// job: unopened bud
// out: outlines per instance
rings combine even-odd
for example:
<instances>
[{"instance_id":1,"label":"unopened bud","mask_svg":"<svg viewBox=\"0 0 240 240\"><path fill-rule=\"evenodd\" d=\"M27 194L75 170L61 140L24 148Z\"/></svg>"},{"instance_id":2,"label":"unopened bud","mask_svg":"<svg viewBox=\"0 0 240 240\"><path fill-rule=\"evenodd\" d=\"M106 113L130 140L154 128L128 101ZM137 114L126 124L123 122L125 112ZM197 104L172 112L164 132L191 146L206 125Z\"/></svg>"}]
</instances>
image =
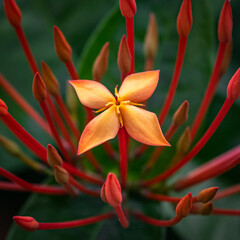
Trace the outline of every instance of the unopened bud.
<instances>
[{"instance_id":1,"label":"unopened bud","mask_svg":"<svg viewBox=\"0 0 240 240\"><path fill-rule=\"evenodd\" d=\"M56 182L57 182L62 185L64 185L68 183L69 183L69 175L67 171L63 168L61 166L55 165L54 168L54 174Z\"/></svg>"},{"instance_id":2,"label":"unopened bud","mask_svg":"<svg viewBox=\"0 0 240 240\"><path fill-rule=\"evenodd\" d=\"M188 117L189 104L188 101L184 101L182 105L178 108L173 117L173 122L176 126L180 126L184 124L187 121Z\"/></svg>"},{"instance_id":3,"label":"unopened bud","mask_svg":"<svg viewBox=\"0 0 240 240\"><path fill-rule=\"evenodd\" d=\"M125 18L132 18L136 13L137 9L135 0L119 0L120 9L122 14Z\"/></svg>"},{"instance_id":4,"label":"unopened bud","mask_svg":"<svg viewBox=\"0 0 240 240\"><path fill-rule=\"evenodd\" d=\"M189 213L192 207L192 195L193 194L189 193L181 199L176 208L176 214L179 218L183 218L187 216L188 216Z\"/></svg>"},{"instance_id":5,"label":"unopened bud","mask_svg":"<svg viewBox=\"0 0 240 240\"><path fill-rule=\"evenodd\" d=\"M55 49L59 59L64 62L70 62L72 59L72 50L66 39L63 34L57 26L54 26L54 37Z\"/></svg>"},{"instance_id":6,"label":"unopened bud","mask_svg":"<svg viewBox=\"0 0 240 240\"><path fill-rule=\"evenodd\" d=\"M212 213L213 207L213 203L211 202L207 202L209 203L203 204L201 205L200 210L200 214L205 215L210 215Z\"/></svg>"},{"instance_id":7,"label":"unopened bud","mask_svg":"<svg viewBox=\"0 0 240 240\"><path fill-rule=\"evenodd\" d=\"M58 94L59 92L59 85L58 81L48 65L43 61L42 62L42 75L44 82L46 85L48 92L53 96Z\"/></svg>"},{"instance_id":8,"label":"unopened bud","mask_svg":"<svg viewBox=\"0 0 240 240\"><path fill-rule=\"evenodd\" d=\"M144 42L144 48L145 56L148 58L154 59L156 55L158 47L158 32L157 23L156 19L155 14L151 13L150 16L147 31Z\"/></svg>"},{"instance_id":9,"label":"unopened bud","mask_svg":"<svg viewBox=\"0 0 240 240\"><path fill-rule=\"evenodd\" d=\"M63 162L62 158L61 157L57 151L53 146L49 144L47 147L47 155L48 163L53 169L55 165L62 166Z\"/></svg>"},{"instance_id":10,"label":"unopened bud","mask_svg":"<svg viewBox=\"0 0 240 240\"><path fill-rule=\"evenodd\" d=\"M47 95L46 85L45 84L38 72L37 72L34 77L33 82L32 88L33 92L33 94L35 98L38 102L42 102L46 99Z\"/></svg>"},{"instance_id":11,"label":"unopened bud","mask_svg":"<svg viewBox=\"0 0 240 240\"><path fill-rule=\"evenodd\" d=\"M93 79L99 81L101 80L106 71L108 66L109 50L109 42L107 42L102 48L94 63L92 71Z\"/></svg>"},{"instance_id":12,"label":"unopened bud","mask_svg":"<svg viewBox=\"0 0 240 240\"><path fill-rule=\"evenodd\" d=\"M231 41L232 37L232 31L233 25L232 16L232 12L230 2L230 0L226 0L222 9L219 20L218 27L218 38L220 42L226 42L224 43Z\"/></svg>"},{"instance_id":13,"label":"unopened bud","mask_svg":"<svg viewBox=\"0 0 240 240\"><path fill-rule=\"evenodd\" d=\"M177 151L181 153L187 153L188 150L191 144L191 134L190 129L191 128L187 127L179 139L177 143Z\"/></svg>"},{"instance_id":14,"label":"unopened bud","mask_svg":"<svg viewBox=\"0 0 240 240\"><path fill-rule=\"evenodd\" d=\"M4 101L1 99L0 100L0 116L3 116L7 114L8 112L8 108Z\"/></svg>"},{"instance_id":15,"label":"unopened bud","mask_svg":"<svg viewBox=\"0 0 240 240\"><path fill-rule=\"evenodd\" d=\"M178 16L177 21L177 29L179 36L186 37L188 37L190 31L192 26L192 15L191 0L183 0Z\"/></svg>"},{"instance_id":16,"label":"unopened bud","mask_svg":"<svg viewBox=\"0 0 240 240\"><path fill-rule=\"evenodd\" d=\"M219 75L219 78L221 78L226 72L230 63L232 57L233 41L229 41L227 44L225 52L223 59L223 60L221 68Z\"/></svg>"},{"instance_id":17,"label":"unopened bud","mask_svg":"<svg viewBox=\"0 0 240 240\"><path fill-rule=\"evenodd\" d=\"M131 66L131 55L127 42L125 35L124 35L121 40L118 53L118 66L122 74L128 74L130 72Z\"/></svg>"},{"instance_id":18,"label":"unopened bud","mask_svg":"<svg viewBox=\"0 0 240 240\"><path fill-rule=\"evenodd\" d=\"M212 200L216 194L218 190L218 187L213 187L205 189L200 192L199 191L198 197L198 201L204 203L206 203Z\"/></svg>"},{"instance_id":19,"label":"unopened bud","mask_svg":"<svg viewBox=\"0 0 240 240\"><path fill-rule=\"evenodd\" d=\"M113 207L115 207L122 203L122 200L121 187L117 178L113 173L109 173L106 180L105 185L103 188L102 195L103 193L105 195L105 199L103 196L103 199L107 201L107 203Z\"/></svg>"},{"instance_id":20,"label":"unopened bud","mask_svg":"<svg viewBox=\"0 0 240 240\"><path fill-rule=\"evenodd\" d=\"M238 68L238 69L231 79L228 85L227 90L227 97L228 99L233 101L237 100L240 94L240 68Z\"/></svg>"},{"instance_id":21,"label":"unopened bud","mask_svg":"<svg viewBox=\"0 0 240 240\"><path fill-rule=\"evenodd\" d=\"M4 7L6 16L11 25L14 27L20 26L21 22L21 12L15 1L16 0L4 0Z\"/></svg>"},{"instance_id":22,"label":"unopened bud","mask_svg":"<svg viewBox=\"0 0 240 240\"><path fill-rule=\"evenodd\" d=\"M101 189L100 196L103 202L108 203L107 198L106 200L105 189L105 185L107 184L104 183Z\"/></svg>"},{"instance_id":23,"label":"unopened bud","mask_svg":"<svg viewBox=\"0 0 240 240\"><path fill-rule=\"evenodd\" d=\"M13 218L13 219L18 226L22 228L22 229L27 231L32 232L38 229L39 225L39 224L34 218L27 216L16 216L14 217Z\"/></svg>"}]
</instances>

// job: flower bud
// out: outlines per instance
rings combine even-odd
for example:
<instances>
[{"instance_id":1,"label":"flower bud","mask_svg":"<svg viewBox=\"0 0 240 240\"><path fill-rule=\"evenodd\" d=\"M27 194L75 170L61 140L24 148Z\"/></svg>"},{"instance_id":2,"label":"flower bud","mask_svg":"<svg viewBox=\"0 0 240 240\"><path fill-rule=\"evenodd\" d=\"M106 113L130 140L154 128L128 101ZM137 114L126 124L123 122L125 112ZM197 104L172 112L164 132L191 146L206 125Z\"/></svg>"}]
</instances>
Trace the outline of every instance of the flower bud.
<instances>
[{"instance_id":1,"label":"flower bud","mask_svg":"<svg viewBox=\"0 0 240 240\"><path fill-rule=\"evenodd\" d=\"M43 61L42 62L42 75L44 82L46 85L48 92L53 96L58 94L59 92L59 85L58 81L53 73L47 64Z\"/></svg>"},{"instance_id":2,"label":"flower bud","mask_svg":"<svg viewBox=\"0 0 240 240\"><path fill-rule=\"evenodd\" d=\"M193 194L189 193L181 199L176 208L176 214L179 218L183 218L187 216L189 213L192 207L192 195Z\"/></svg>"},{"instance_id":3,"label":"flower bud","mask_svg":"<svg viewBox=\"0 0 240 240\"><path fill-rule=\"evenodd\" d=\"M198 197L198 201L204 203L206 203L212 200L216 194L218 190L218 187L213 187L205 189L200 192L199 191Z\"/></svg>"},{"instance_id":4,"label":"flower bud","mask_svg":"<svg viewBox=\"0 0 240 240\"><path fill-rule=\"evenodd\" d=\"M63 168L61 166L55 165L54 168L54 174L56 182L57 182L62 185L64 185L68 183L69 183L69 175L67 171Z\"/></svg>"},{"instance_id":5,"label":"flower bud","mask_svg":"<svg viewBox=\"0 0 240 240\"><path fill-rule=\"evenodd\" d=\"M238 69L231 79L228 85L227 90L227 97L228 99L233 101L237 100L240 94L240 68L238 68Z\"/></svg>"},{"instance_id":6,"label":"flower bud","mask_svg":"<svg viewBox=\"0 0 240 240\"><path fill-rule=\"evenodd\" d=\"M132 18L136 13L136 11L137 9L135 0L119 0L120 9L122 14L125 18Z\"/></svg>"},{"instance_id":7,"label":"flower bud","mask_svg":"<svg viewBox=\"0 0 240 240\"><path fill-rule=\"evenodd\" d=\"M72 50L70 46L66 40L66 39L63 34L57 26L54 26L54 37L55 49L59 59L63 62L70 62L72 59Z\"/></svg>"},{"instance_id":8,"label":"flower bud","mask_svg":"<svg viewBox=\"0 0 240 240\"><path fill-rule=\"evenodd\" d=\"M188 150L191 144L191 134L190 129L191 128L187 127L179 139L177 143L177 151L183 153L187 153Z\"/></svg>"},{"instance_id":9,"label":"flower bud","mask_svg":"<svg viewBox=\"0 0 240 240\"><path fill-rule=\"evenodd\" d=\"M108 203L107 198L106 200L105 189L106 183L104 183L101 189L100 196L103 202Z\"/></svg>"},{"instance_id":10,"label":"flower bud","mask_svg":"<svg viewBox=\"0 0 240 240\"><path fill-rule=\"evenodd\" d=\"M212 213L213 207L213 203L211 202L207 202L209 203L203 204L201 205L200 209L200 213L203 215L210 215Z\"/></svg>"},{"instance_id":11,"label":"flower bud","mask_svg":"<svg viewBox=\"0 0 240 240\"><path fill-rule=\"evenodd\" d=\"M21 12L15 1L16 0L4 0L4 7L6 16L8 20L13 27L17 27L20 26L21 22Z\"/></svg>"},{"instance_id":12,"label":"flower bud","mask_svg":"<svg viewBox=\"0 0 240 240\"><path fill-rule=\"evenodd\" d=\"M232 56L233 42L232 39L229 43L228 41L226 48L225 53L224 55L222 64L221 69L219 75L219 79L225 74L227 70L230 63Z\"/></svg>"},{"instance_id":13,"label":"flower bud","mask_svg":"<svg viewBox=\"0 0 240 240\"><path fill-rule=\"evenodd\" d=\"M16 216L14 217L13 218L13 219L18 226L22 228L22 229L27 231L32 232L38 229L39 225L39 224L34 218L27 216Z\"/></svg>"},{"instance_id":14,"label":"flower bud","mask_svg":"<svg viewBox=\"0 0 240 240\"><path fill-rule=\"evenodd\" d=\"M120 70L121 73L126 75L127 74L130 72L131 66L131 55L127 42L125 35L124 35L121 40L118 53L118 66Z\"/></svg>"},{"instance_id":15,"label":"flower bud","mask_svg":"<svg viewBox=\"0 0 240 240\"><path fill-rule=\"evenodd\" d=\"M1 99L0 100L0 116L3 116L7 114L8 112L8 108L4 101Z\"/></svg>"},{"instance_id":16,"label":"flower bud","mask_svg":"<svg viewBox=\"0 0 240 240\"><path fill-rule=\"evenodd\" d=\"M108 66L109 50L109 42L107 42L102 48L94 63L92 71L93 79L99 81L101 80L104 75L106 71Z\"/></svg>"},{"instance_id":17,"label":"flower bud","mask_svg":"<svg viewBox=\"0 0 240 240\"><path fill-rule=\"evenodd\" d=\"M173 117L173 122L176 126L180 126L184 124L187 121L188 117L189 104L188 101L184 101L182 105L178 108Z\"/></svg>"},{"instance_id":18,"label":"flower bud","mask_svg":"<svg viewBox=\"0 0 240 240\"><path fill-rule=\"evenodd\" d=\"M45 84L38 72L37 72L34 77L33 82L32 88L33 92L33 94L35 98L38 102L42 102L46 99L47 95L46 85Z\"/></svg>"},{"instance_id":19,"label":"flower bud","mask_svg":"<svg viewBox=\"0 0 240 240\"><path fill-rule=\"evenodd\" d=\"M154 59L156 55L158 47L158 32L157 23L156 19L155 14L151 13L150 15L149 22L148 26L147 31L144 42L144 49L145 55L147 58L151 58Z\"/></svg>"},{"instance_id":20,"label":"flower bud","mask_svg":"<svg viewBox=\"0 0 240 240\"><path fill-rule=\"evenodd\" d=\"M178 16L177 21L177 29L179 36L186 37L188 37L190 31L192 26L192 15L191 0L183 0Z\"/></svg>"},{"instance_id":21,"label":"flower bud","mask_svg":"<svg viewBox=\"0 0 240 240\"><path fill-rule=\"evenodd\" d=\"M63 162L62 158L61 157L57 151L53 146L49 144L47 147L47 155L48 163L53 169L55 165L62 166Z\"/></svg>"},{"instance_id":22,"label":"flower bud","mask_svg":"<svg viewBox=\"0 0 240 240\"><path fill-rule=\"evenodd\" d=\"M113 173L109 173L106 180L105 185L105 187L103 187L102 194L105 195L105 199L103 195L103 197L102 199L106 200L108 204L112 206L113 207L115 207L122 203L122 200L121 187L117 178Z\"/></svg>"},{"instance_id":23,"label":"flower bud","mask_svg":"<svg viewBox=\"0 0 240 240\"><path fill-rule=\"evenodd\" d=\"M232 37L232 31L233 25L232 16L232 12L230 2L229 0L226 0L222 9L219 20L218 27L218 38L220 42L224 42L225 43L231 41Z\"/></svg>"}]
</instances>

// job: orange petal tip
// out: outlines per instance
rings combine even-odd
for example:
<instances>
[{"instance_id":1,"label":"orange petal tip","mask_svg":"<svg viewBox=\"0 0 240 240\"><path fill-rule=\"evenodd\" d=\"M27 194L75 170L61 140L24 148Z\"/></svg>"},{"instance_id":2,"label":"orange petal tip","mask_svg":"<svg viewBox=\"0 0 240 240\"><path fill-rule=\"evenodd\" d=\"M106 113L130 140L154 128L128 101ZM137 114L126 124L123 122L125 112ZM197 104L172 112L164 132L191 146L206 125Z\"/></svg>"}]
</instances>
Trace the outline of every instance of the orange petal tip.
<instances>
[{"instance_id":1,"label":"orange petal tip","mask_svg":"<svg viewBox=\"0 0 240 240\"><path fill-rule=\"evenodd\" d=\"M18 226L22 228L22 229L27 231L32 232L38 229L39 225L39 224L34 218L27 216L16 216L14 217L13 218L13 219Z\"/></svg>"}]
</instances>

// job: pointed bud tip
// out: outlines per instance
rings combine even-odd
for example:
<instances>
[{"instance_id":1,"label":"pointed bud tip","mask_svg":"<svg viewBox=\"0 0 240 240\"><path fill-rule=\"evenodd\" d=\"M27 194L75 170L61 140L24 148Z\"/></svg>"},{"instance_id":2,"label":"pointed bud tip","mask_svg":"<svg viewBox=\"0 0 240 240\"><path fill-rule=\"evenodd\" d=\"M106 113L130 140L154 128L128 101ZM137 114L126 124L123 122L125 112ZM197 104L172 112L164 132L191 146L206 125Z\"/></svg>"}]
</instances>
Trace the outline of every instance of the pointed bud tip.
<instances>
[{"instance_id":1,"label":"pointed bud tip","mask_svg":"<svg viewBox=\"0 0 240 240\"><path fill-rule=\"evenodd\" d=\"M58 81L48 65L47 65L43 60L41 65L42 67L42 73L43 79L46 85L47 89L50 94L54 96L59 94L59 85Z\"/></svg>"},{"instance_id":2,"label":"pointed bud tip","mask_svg":"<svg viewBox=\"0 0 240 240\"><path fill-rule=\"evenodd\" d=\"M183 0L178 16L177 21L177 29L179 36L186 37L188 37L190 31L192 26L192 15L191 0Z\"/></svg>"},{"instance_id":3,"label":"pointed bud tip","mask_svg":"<svg viewBox=\"0 0 240 240\"><path fill-rule=\"evenodd\" d=\"M71 61L72 59L72 50L70 46L65 37L61 31L57 26L54 26L54 37L55 49L59 59L63 62L66 63Z\"/></svg>"},{"instance_id":4,"label":"pointed bud tip","mask_svg":"<svg viewBox=\"0 0 240 240\"><path fill-rule=\"evenodd\" d=\"M33 94L35 98L38 102L42 102L46 99L47 95L47 92L45 84L39 73L37 72L34 77L33 82L32 88L33 92Z\"/></svg>"},{"instance_id":5,"label":"pointed bud tip","mask_svg":"<svg viewBox=\"0 0 240 240\"><path fill-rule=\"evenodd\" d=\"M175 113L173 117L173 122L176 126L180 126L184 124L187 120L188 119L189 103L188 101L184 101Z\"/></svg>"},{"instance_id":6,"label":"pointed bud tip","mask_svg":"<svg viewBox=\"0 0 240 240\"><path fill-rule=\"evenodd\" d=\"M123 36L120 43L118 54L118 66L120 70L121 73L126 75L130 72L131 66L131 55L127 42L126 36L124 34Z\"/></svg>"},{"instance_id":7,"label":"pointed bud tip","mask_svg":"<svg viewBox=\"0 0 240 240\"><path fill-rule=\"evenodd\" d=\"M68 183L69 183L69 175L67 171L65 169L58 165L55 165L54 168L54 174L56 182L57 182L62 185L64 185Z\"/></svg>"},{"instance_id":8,"label":"pointed bud tip","mask_svg":"<svg viewBox=\"0 0 240 240\"><path fill-rule=\"evenodd\" d=\"M17 216L13 217L13 219L18 226L20 227L24 230L32 232L38 229L39 225L39 224L34 218L27 216Z\"/></svg>"},{"instance_id":9,"label":"pointed bud tip","mask_svg":"<svg viewBox=\"0 0 240 240\"><path fill-rule=\"evenodd\" d=\"M228 85L227 90L227 98L232 101L236 101L240 95L240 68L238 68L238 69L231 79Z\"/></svg>"},{"instance_id":10,"label":"pointed bud tip","mask_svg":"<svg viewBox=\"0 0 240 240\"><path fill-rule=\"evenodd\" d=\"M126 18L131 18L136 14L137 8L135 0L119 0L119 4L122 15Z\"/></svg>"},{"instance_id":11,"label":"pointed bud tip","mask_svg":"<svg viewBox=\"0 0 240 240\"><path fill-rule=\"evenodd\" d=\"M106 42L102 48L93 65L92 71L93 79L99 81L100 81L106 72L107 70L108 65L109 51L109 42Z\"/></svg>"},{"instance_id":12,"label":"pointed bud tip","mask_svg":"<svg viewBox=\"0 0 240 240\"><path fill-rule=\"evenodd\" d=\"M55 165L62 166L63 162L63 161L57 150L50 144L48 144L47 149L47 155L48 163L53 169Z\"/></svg>"},{"instance_id":13,"label":"pointed bud tip","mask_svg":"<svg viewBox=\"0 0 240 240\"><path fill-rule=\"evenodd\" d=\"M206 216L211 214L213 209L213 203L211 202L207 202L209 203L203 204L201 205L200 209L200 213L201 215L205 215Z\"/></svg>"},{"instance_id":14,"label":"pointed bud tip","mask_svg":"<svg viewBox=\"0 0 240 240\"><path fill-rule=\"evenodd\" d=\"M231 41L232 37L232 30L233 26L232 13L230 2L229 0L226 0L223 6L220 16L218 26L218 38L220 42L224 42L225 43Z\"/></svg>"},{"instance_id":15,"label":"pointed bud tip","mask_svg":"<svg viewBox=\"0 0 240 240\"><path fill-rule=\"evenodd\" d=\"M206 203L212 200L216 194L218 190L218 187L213 187L205 189L200 192L199 191L198 197L198 201L204 203Z\"/></svg>"},{"instance_id":16,"label":"pointed bud tip","mask_svg":"<svg viewBox=\"0 0 240 240\"><path fill-rule=\"evenodd\" d=\"M151 13L149 19L149 21L147 31L145 36L144 45L144 52L146 57L149 58L154 59L157 53L158 45L158 30L157 23L156 19L155 14Z\"/></svg>"},{"instance_id":17,"label":"pointed bud tip","mask_svg":"<svg viewBox=\"0 0 240 240\"><path fill-rule=\"evenodd\" d=\"M189 213L192 207L192 195L193 194L189 193L181 199L176 208L176 214L179 218L183 218L187 216L188 216Z\"/></svg>"},{"instance_id":18,"label":"pointed bud tip","mask_svg":"<svg viewBox=\"0 0 240 240\"><path fill-rule=\"evenodd\" d=\"M6 16L8 20L13 27L17 27L20 26L21 22L21 12L18 6L15 1L16 0L4 0L4 7Z\"/></svg>"},{"instance_id":19,"label":"pointed bud tip","mask_svg":"<svg viewBox=\"0 0 240 240\"><path fill-rule=\"evenodd\" d=\"M122 200L121 187L117 178L114 173L109 173L106 180L104 189L103 190L104 195L106 195L103 198L108 204L114 207L122 203ZM105 200L104 198L105 197Z\"/></svg>"},{"instance_id":20,"label":"pointed bud tip","mask_svg":"<svg viewBox=\"0 0 240 240\"><path fill-rule=\"evenodd\" d=\"M191 138L191 132L189 127L187 127L179 139L177 143L177 148L178 152L184 153L188 153L187 152L190 146L192 141Z\"/></svg>"},{"instance_id":21,"label":"pointed bud tip","mask_svg":"<svg viewBox=\"0 0 240 240\"><path fill-rule=\"evenodd\" d=\"M0 100L0 116L3 116L7 114L8 112L8 108L4 101L1 99Z\"/></svg>"}]
</instances>

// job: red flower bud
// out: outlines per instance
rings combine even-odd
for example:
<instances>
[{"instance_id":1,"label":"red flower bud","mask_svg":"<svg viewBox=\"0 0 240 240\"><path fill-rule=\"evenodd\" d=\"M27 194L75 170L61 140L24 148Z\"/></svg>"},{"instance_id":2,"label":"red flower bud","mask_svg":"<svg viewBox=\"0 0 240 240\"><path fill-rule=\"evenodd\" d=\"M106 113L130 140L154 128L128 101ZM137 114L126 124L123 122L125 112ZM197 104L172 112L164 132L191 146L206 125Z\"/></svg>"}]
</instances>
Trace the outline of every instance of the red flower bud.
<instances>
[{"instance_id":1,"label":"red flower bud","mask_svg":"<svg viewBox=\"0 0 240 240\"><path fill-rule=\"evenodd\" d=\"M40 73L36 73L33 80L32 91L33 89L33 94L35 98L38 102L42 102L46 99L47 95L47 92L46 87L44 82L39 74Z\"/></svg>"},{"instance_id":2,"label":"red flower bud","mask_svg":"<svg viewBox=\"0 0 240 240\"><path fill-rule=\"evenodd\" d=\"M180 126L184 124L187 121L188 117L189 104L188 101L184 101L179 108L178 108L173 117L173 122L176 126Z\"/></svg>"},{"instance_id":3,"label":"red flower bud","mask_svg":"<svg viewBox=\"0 0 240 240\"><path fill-rule=\"evenodd\" d=\"M13 217L13 218L16 224L24 230L32 232L38 229L39 225L39 224L34 218L27 216L17 216Z\"/></svg>"},{"instance_id":4,"label":"red flower bud","mask_svg":"<svg viewBox=\"0 0 240 240\"><path fill-rule=\"evenodd\" d=\"M232 16L232 12L230 2L229 0L226 0L222 9L219 20L218 29L218 38L220 42L227 42L231 41L232 37L232 31L233 25Z\"/></svg>"},{"instance_id":5,"label":"red flower bud","mask_svg":"<svg viewBox=\"0 0 240 240\"><path fill-rule=\"evenodd\" d=\"M57 151L53 146L49 144L47 147L47 155L48 163L53 169L55 165L62 166L63 162L62 158L61 157Z\"/></svg>"},{"instance_id":6,"label":"red flower bud","mask_svg":"<svg viewBox=\"0 0 240 240\"><path fill-rule=\"evenodd\" d=\"M3 116L7 114L8 112L8 108L4 101L1 99L0 100L0 117L2 115Z\"/></svg>"},{"instance_id":7,"label":"red flower bud","mask_svg":"<svg viewBox=\"0 0 240 240\"><path fill-rule=\"evenodd\" d=\"M191 0L183 0L178 16L177 21L177 29L179 36L186 37L188 37L190 31L192 26L192 15Z\"/></svg>"},{"instance_id":8,"label":"red flower bud","mask_svg":"<svg viewBox=\"0 0 240 240\"><path fill-rule=\"evenodd\" d=\"M106 198L105 189L106 183L104 183L101 189L100 196L103 202L108 203L107 199Z\"/></svg>"},{"instance_id":9,"label":"red flower bud","mask_svg":"<svg viewBox=\"0 0 240 240\"><path fill-rule=\"evenodd\" d=\"M72 50L70 46L66 40L66 39L63 34L57 26L54 26L54 37L55 49L59 59L64 62L70 62L72 59Z\"/></svg>"},{"instance_id":10,"label":"red flower bud","mask_svg":"<svg viewBox=\"0 0 240 240\"><path fill-rule=\"evenodd\" d=\"M122 74L128 74L130 72L131 64L131 55L127 42L125 35L124 35L121 40L118 53L118 65L120 70Z\"/></svg>"},{"instance_id":11,"label":"red flower bud","mask_svg":"<svg viewBox=\"0 0 240 240\"><path fill-rule=\"evenodd\" d=\"M125 18L132 18L136 13L137 7L136 9L136 4L135 0L119 0L120 9L122 14Z\"/></svg>"},{"instance_id":12,"label":"red flower bud","mask_svg":"<svg viewBox=\"0 0 240 240\"><path fill-rule=\"evenodd\" d=\"M15 27L20 26L21 22L21 12L15 1L16 0L4 0L4 5L6 17L8 18L8 20L13 27Z\"/></svg>"},{"instance_id":13,"label":"red flower bud","mask_svg":"<svg viewBox=\"0 0 240 240\"><path fill-rule=\"evenodd\" d=\"M239 98L240 92L240 68L238 68L238 69L231 79L228 85L227 90L227 97L228 99L233 101L237 100L238 96Z\"/></svg>"},{"instance_id":14,"label":"red flower bud","mask_svg":"<svg viewBox=\"0 0 240 240\"><path fill-rule=\"evenodd\" d=\"M113 173L109 173L107 177L106 181L104 185L105 185L102 190L102 194L105 195L105 199L104 196L102 199L106 200L108 204L112 206L113 207L115 207L122 203L122 200L121 187L117 178Z\"/></svg>"},{"instance_id":15,"label":"red flower bud","mask_svg":"<svg viewBox=\"0 0 240 240\"><path fill-rule=\"evenodd\" d=\"M180 218L186 217L189 213L192 207L192 195L193 194L189 193L181 199L176 208L176 215Z\"/></svg>"},{"instance_id":16,"label":"red flower bud","mask_svg":"<svg viewBox=\"0 0 240 240\"><path fill-rule=\"evenodd\" d=\"M212 200L216 194L218 190L218 187L213 187L205 189L200 192L199 191L198 197L198 201L203 202L201 203L206 203Z\"/></svg>"},{"instance_id":17,"label":"red flower bud","mask_svg":"<svg viewBox=\"0 0 240 240\"><path fill-rule=\"evenodd\" d=\"M190 129L191 128L187 127L179 139L177 143L177 151L181 153L187 153L187 151L188 151L192 141L191 140L191 134Z\"/></svg>"},{"instance_id":18,"label":"red flower bud","mask_svg":"<svg viewBox=\"0 0 240 240\"><path fill-rule=\"evenodd\" d=\"M211 202L207 202L209 203L203 204L201 205L200 209L200 213L203 215L210 215L212 213L213 207L213 203Z\"/></svg>"}]
</instances>

